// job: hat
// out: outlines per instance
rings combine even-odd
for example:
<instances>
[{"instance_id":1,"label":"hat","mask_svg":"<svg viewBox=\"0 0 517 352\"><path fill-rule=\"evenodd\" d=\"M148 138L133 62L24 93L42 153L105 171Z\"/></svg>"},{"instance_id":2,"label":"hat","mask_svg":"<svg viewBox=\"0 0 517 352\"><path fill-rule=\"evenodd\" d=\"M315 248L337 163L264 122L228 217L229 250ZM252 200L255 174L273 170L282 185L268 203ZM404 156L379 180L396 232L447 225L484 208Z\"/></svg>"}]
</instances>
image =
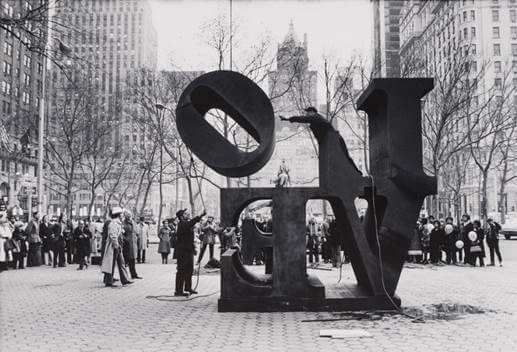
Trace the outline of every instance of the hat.
<instances>
[{"instance_id":1,"label":"hat","mask_svg":"<svg viewBox=\"0 0 517 352\"><path fill-rule=\"evenodd\" d=\"M187 208L180 210L176 212L176 217L179 218L182 216L185 211L187 211Z\"/></svg>"},{"instance_id":2,"label":"hat","mask_svg":"<svg viewBox=\"0 0 517 352\"><path fill-rule=\"evenodd\" d=\"M318 112L316 108L312 106L310 106L304 109L305 112L312 112L316 113Z\"/></svg>"},{"instance_id":3,"label":"hat","mask_svg":"<svg viewBox=\"0 0 517 352\"><path fill-rule=\"evenodd\" d=\"M112 215L114 215L121 214L123 211L124 210L120 207L116 206L114 207L113 207L111 211Z\"/></svg>"}]
</instances>

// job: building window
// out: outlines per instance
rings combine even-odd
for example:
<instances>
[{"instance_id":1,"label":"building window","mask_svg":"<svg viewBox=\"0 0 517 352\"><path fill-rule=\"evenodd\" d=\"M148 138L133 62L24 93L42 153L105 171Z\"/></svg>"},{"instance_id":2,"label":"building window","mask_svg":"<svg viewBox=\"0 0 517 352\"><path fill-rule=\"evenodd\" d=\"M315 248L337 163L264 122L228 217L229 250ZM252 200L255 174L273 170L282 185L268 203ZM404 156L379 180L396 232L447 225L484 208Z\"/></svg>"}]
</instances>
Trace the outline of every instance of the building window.
<instances>
[{"instance_id":1,"label":"building window","mask_svg":"<svg viewBox=\"0 0 517 352\"><path fill-rule=\"evenodd\" d=\"M3 114L7 114L5 115L11 114L11 106L10 102L6 101L3 101L2 108L2 110Z\"/></svg>"},{"instance_id":2,"label":"building window","mask_svg":"<svg viewBox=\"0 0 517 352\"><path fill-rule=\"evenodd\" d=\"M511 47L512 52L512 56L517 56L517 44L512 44Z\"/></svg>"},{"instance_id":3,"label":"building window","mask_svg":"<svg viewBox=\"0 0 517 352\"><path fill-rule=\"evenodd\" d=\"M475 27L471 27L471 38L474 39L476 38L476 29Z\"/></svg>"},{"instance_id":4,"label":"building window","mask_svg":"<svg viewBox=\"0 0 517 352\"><path fill-rule=\"evenodd\" d=\"M465 40L468 39L468 28L464 28L463 31L463 36Z\"/></svg>"},{"instance_id":5,"label":"building window","mask_svg":"<svg viewBox=\"0 0 517 352\"><path fill-rule=\"evenodd\" d=\"M11 84L8 82L2 81L1 90L4 95L11 95Z\"/></svg>"},{"instance_id":6,"label":"building window","mask_svg":"<svg viewBox=\"0 0 517 352\"><path fill-rule=\"evenodd\" d=\"M4 54L10 57L12 57L12 47L13 49L12 45L6 42L4 42L4 51L3 49Z\"/></svg>"},{"instance_id":7,"label":"building window","mask_svg":"<svg viewBox=\"0 0 517 352\"><path fill-rule=\"evenodd\" d=\"M515 61L512 61L512 67L513 73L517 73L517 61L513 60Z\"/></svg>"},{"instance_id":8,"label":"building window","mask_svg":"<svg viewBox=\"0 0 517 352\"><path fill-rule=\"evenodd\" d=\"M6 76L10 76L12 73L12 65L9 63L4 61L3 64L3 72Z\"/></svg>"},{"instance_id":9,"label":"building window","mask_svg":"<svg viewBox=\"0 0 517 352\"><path fill-rule=\"evenodd\" d=\"M501 71L501 61L495 61L494 64L494 70L496 73L500 73Z\"/></svg>"},{"instance_id":10,"label":"building window","mask_svg":"<svg viewBox=\"0 0 517 352\"><path fill-rule=\"evenodd\" d=\"M514 88L517 88L517 78L513 78L512 81Z\"/></svg>"},{"instance_id":11,"label":"building window","mask_svg":"<svg viewBox=\"0 0 517 352\"><path fill-rule=\"evenodd\" d=\"M470 13L472 22L473 21L475 20L475 10L471 10Z\"/></svg>"},{"instance_id":12,"label":"building window","mask_svg":"<svg viewBox=\"0 0 517 352\"><path fill-rule=\"evenodd\" d=\"M513 23L517 22L517 11L515 10L510 10L510 19L512 23Z\"/></svg>"},{"instance_id":13,"label":"building window","mask_svg":"<svg viewBox=\"0 0 517 352\"><path fill-rule=\"evenodd\" d=\"M495 78L494 83L495 88L500 89L502 85L502 79L500 78Z\"/></svg>"},{"instance_id":14,"label":"building window","mask_svg":"<svg viewBox=\"0 0 517 352\"><path fill-rule=\"evenodd\" d=\"M24 66L28 68L31 68L31 57L30 57L26 55L24 55Z\"/></svg>"},{"instance_id":15,"label":"building window","mask_svg":"<svg viewBox=\"0 0 517 352\"><path fill-rule=\"evenodd\" d=\"M498 22L499 20L499 10L492 10L492 19L494 22Z\"/></svg>"},{"instance_id":16,"label":"building window","mask_svg":"<svg viewBox=\"0 0 517 352\"><path fill-rule=\"evenodd\" d=\"M494 55L500 55L500 44L494 44L493 47L493 51Z\"/></svg>"},{"instance_id":17,"label":"building window","mask_svg":"<svg viewBox=\"0 0 517 352\"><path fill-rule=\"evenodd\" d=\"M494 38L492 39L499 39L500 37L500 28L498 27L493 27L492 33L493 33L492 37Z\"/></svg>"},{"instance_id":18,"label":"building window","mask_svg":"<svg viewBox=\"0 0 517 352\"><path fill-rule=\"evenodd\" d=\"M466 22L467 20L467 11L463 11L463 22Z\"/></svg>"}]
</instances>

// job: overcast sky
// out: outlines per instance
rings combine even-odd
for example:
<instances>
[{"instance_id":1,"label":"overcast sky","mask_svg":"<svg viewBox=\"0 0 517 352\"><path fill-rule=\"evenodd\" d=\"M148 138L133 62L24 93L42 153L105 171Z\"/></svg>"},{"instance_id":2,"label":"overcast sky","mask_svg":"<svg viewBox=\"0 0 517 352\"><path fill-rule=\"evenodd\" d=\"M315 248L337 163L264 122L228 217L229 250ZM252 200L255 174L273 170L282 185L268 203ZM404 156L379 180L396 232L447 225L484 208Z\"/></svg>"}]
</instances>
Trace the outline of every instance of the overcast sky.
<instances>
[{"instance_id":1,"label":"overcast sky","mask_svg":"<svg viewBox=\"0 0 517 352\"><path fill-rule=\"evenodd\" d=\"M370 0L295 0L285 1L263 0L233 0L233 17L238 26L237 36L241 47L248 47L262 37L269 35L276 51L276 44L282 41L288 30L291 19L299 39L303 40L303 33L308 34L308 47L311 69L320 68L322 54L329 54L341 58L343 62L353 54L359 54L369 57L372 47L372 13ZM221 14L229 15L230 0L151 0L153 22L158 34L158 69L207 70L213 69L217 62L215 54L203 41L200 28L210 20Z\"/></svg>"}]
</instances>

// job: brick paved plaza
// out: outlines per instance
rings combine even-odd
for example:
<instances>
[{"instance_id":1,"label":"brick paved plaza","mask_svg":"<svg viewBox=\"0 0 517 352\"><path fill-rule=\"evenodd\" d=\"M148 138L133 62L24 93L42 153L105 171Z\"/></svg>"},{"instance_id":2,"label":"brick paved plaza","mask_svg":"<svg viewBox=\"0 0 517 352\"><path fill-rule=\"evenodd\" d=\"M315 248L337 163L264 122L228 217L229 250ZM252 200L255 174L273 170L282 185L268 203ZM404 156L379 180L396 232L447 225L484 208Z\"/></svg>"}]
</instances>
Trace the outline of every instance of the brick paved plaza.
<instances>
[{"instance_id":1,"label":"brick paved plaza","mask_svg":"<svg viewBox=\"0 0 517 352\"><path fill-rule=\"evenodd\" d=\"M99 267L91 267L84 271L76 271L75 265L57 269L42 267L0 273L0 351L7 351L283 351L454 351L517 351L517 257L517 241L502 241L503 254L509 259L503 268L495 267L478 268L447 266L435 267L412 266L404 270L397 291L404 307L411 313L420 308L428 312L430 305L443 303L471 305L483 309L486 313L461 315L455 319L429 319L424 323L414 322L409 318L398 315L379 315L299 312L293 313L217 313L218 294L183 302L160 301L147 296L172 295L175 264L161 265L153 247L150 263L137 265L138 273L145 278L127 287L106 288L102 285ZM332 339L319 337L319 329L364 329L374 336L370 338ZM201 275L199 286L200 295L218 292L220 277L216 274ZM332 283L338 281L339 271L312 270L325 282ZM354 278L348 264L343 271L343 280ZM301 322L305 320L346 318L339 321Z\"/></svg>"}]
</instances>

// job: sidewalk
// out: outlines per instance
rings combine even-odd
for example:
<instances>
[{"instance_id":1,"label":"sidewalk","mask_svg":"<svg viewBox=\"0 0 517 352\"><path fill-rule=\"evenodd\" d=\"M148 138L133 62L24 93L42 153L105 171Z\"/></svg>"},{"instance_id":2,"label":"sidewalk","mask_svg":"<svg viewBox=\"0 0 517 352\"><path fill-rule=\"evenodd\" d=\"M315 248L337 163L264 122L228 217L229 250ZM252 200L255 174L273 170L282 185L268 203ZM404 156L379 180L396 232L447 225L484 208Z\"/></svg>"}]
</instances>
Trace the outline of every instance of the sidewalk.
<instances>
[{"instance_id":1,"label":"sidewalk","mask_svg":"<svg viewBox=\"0 0 517 352\"><path fill-rule=\"evenodd\" d=\"M189 301L178 302L176 298L162 297L163 301L148 296L172 295L175 264L161 265L158 257L152 254L151 264L137 264L137 272L145 278L127 287L104 288L98 266L76 272L76 265L56 269L42 267L0 273L0 351L175 351L407 351L445 351L449 350L474 351L517 351L517 262L506 262L504 267L471 268L450 266L404 268L397 292L404 308L413 313L418 309L431 309L428 305L444 303L471 305L487 312L478 314L465 314L455 319L442 320L432 319L420 324L400 315L379 315L299 312L293 313L217 313L219 274L201 275L198 289L200 297ZM373 338L331 339L319 337L319 329L363 329L372 334ZM327 283L338 282L339 270L310 270ZM353 274L349 266L344 266L342 280L353 280ZM338 321L301 322L305 320L346 318Z\"/></svg>"}]
</instances>

